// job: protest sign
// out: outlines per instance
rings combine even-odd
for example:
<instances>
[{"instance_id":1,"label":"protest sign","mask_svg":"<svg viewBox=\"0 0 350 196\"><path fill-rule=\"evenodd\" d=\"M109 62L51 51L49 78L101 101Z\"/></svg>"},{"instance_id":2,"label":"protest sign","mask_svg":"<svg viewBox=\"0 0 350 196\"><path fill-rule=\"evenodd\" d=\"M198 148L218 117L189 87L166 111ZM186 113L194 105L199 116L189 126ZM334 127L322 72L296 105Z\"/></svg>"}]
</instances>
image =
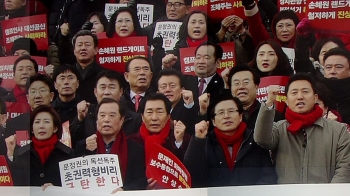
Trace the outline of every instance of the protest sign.
<instances>
[{"instance_id":1,"label":"protest sign","mask_svg":"<svg viewBox=\"0 0 350 196\"><path fill-rule=\"evenodd\" d=\"M151 24L152 22L153 24L153 19L154 5L148 4L137 4L137 13L140 24L142 28ZM105 6L105 11L104 13L108 20L109 21L112 14L121 7L127 7L127 4L122 4L106 3Z\"/></svg>"},{"instance_id":2,"label":"protest sign","mask_svg":"<svg viewBox=\"0 0 350 196\"><path fill-rule=\"evenodd\" d=\"M190 75L194 75L195 77L195 69L194 65L195 55L195 47L191 47L187 48L180 48L180 55L181 71L183 74ZM234 49L235 47L235 43L233 42L227 42L218 44L222 47L223 51L223 55L220 64L217 68L217 73L221 75L221 72L227 68L229 68L235 66L235 53Z\"/></svg>"},{"instance_id":3,"label":"protest sign","mask_svg":"<svg viewBox=\"0 0 350 196\"><path fill-rule=\"evenodd\" d=\"M15 85L14 77L13 68L14 63L19 56L9 56L7 57L0 57L0 78L2 78L2 82L1 86L6 89L8 90L12 90L12 89ZM43 73L44 71L44 67L46 66L47 58L45 57L32 56L31 58L33 58L38 64L38 71L39 73Z\"/></svg>"},{"instance_id":4,"label":"protest sign","mask_svg":"<svg viewBox=\"0 0 350 196\"><path fill-rule=\"evenodd\" d=\"M311 23L311 27L319 32L349 32L350 30L350 25L346 25L350 23L350 1L346 0L306 0L306 15L308 19L309 19ZM338 25L343 23L344 25Z\"/></svg>"},{"instance_id":5,"label":"protest sign","mask_svg":"<svg viewBox=\"0 0 350 196\"><path fill-rule=\"evenodd\" d=\"M11 174L10 169L8 166L7 162L4 156L2 155L0 155L0 186L13 186L13 182Z\"/></svg>"},{"instance_id":6,"label":"protest sign","mask_svg":"<svg viewBox=\"0 0 350 196\"><path fill-rule=\"evenodd\" d=\"M70 125L69 121L65 121L67 122L62 123L62 135L60 141L67 146L67 147L72 148L71 137L70 131L69 129L69 125Z\"/></svg>"},{"instance_id":7,"label":"protest sign","mask_svg":"<svg viewBox=\"0 0 350 196\"><path fill-rule=\"evenodd\" d=\"M157 37L159 34L163 39L163 47L165 50L166 51L175 49L174 48L176 43L179 39L179 30L182 23L183 22L178 22L166 21L164 22L157 22L156 25L153 38L154 37Z\"/></svg>"},{"instance_id":8,"label":"protest sign","mask_svg":"<svg viewBox=\"0 0 350 196\"><path fill-rule=\"evenodd\" d=\"M193 0L191 6L190 12L194 11L195 10L199 10L205 12L207 12L208 8L208 0Z\"/></svg>"},{"instance_id":9,"label":"protest sign","mask_svg":"<svg viewBox=\"0 0 350 196\"><path fill-rule=\"evenodd\" d=\"M280 11L287 10L293 10L299 18L301 21L305 16L305 0L278 0L277 2L278 6L278 10Z\"/></svg>"},{"instance_id":10,"label":"protest sign","mask_svg":"<svg viewBox=\"0 0 350 196\"><path fill-rule=\"evenodd\" d=\"M268 86L271 85L280 85L280 91L276 98L275 104L276 108L276 110L283 113L286 105L285 100L286 102L286 95L285 88L288 83L289 77L287 76L270 76L268 77L264 77L260 79L260 83L258 87L257 94L257 100L260 102L265 101L267 100L268 92Z\"/></svg>"},{"instance_id":11,"label":"protest sign","mask_svg":"<svg viewBox=\"0 0 350 196\"><path fill-rule=\"evenodd\" d=\"M282 47L282 49L287 56L290 64L294 71L294 66L295 54L295 50L291 48L288 48Z\"/></svg>"},{"instance_id":12,"label":"protest sign","mask_svg":"<svg viewBox=\"0 0 350 196\"><path fill-rule=\"evenodd\" d=\"M92 155L61 161L59 164L62 186L68 188L75 188L83 190L106 190L110 192L115 189L123 186L119 163L118 155L112 154L99 154L97 155Z\"/></svg>"},{"instance_id":13,"label":"protest sign","mask_svg":"<svg viewBox=\"0 0 350 196\"><path fill-rule=\"evenodd\" d=\"M9 20L5 20L1 22L2 29L3 33L3 39L7 54L11 54L10 53L14 40L23 37L30 38L34 40L37 46L38 50L47 50L48 46L47 22L45 13L44 15L34 15L34 16L14 18Z\"/></svg>"},{"instance_id":14,"label":"protest sign","mask_svg":"<svg viewBox=\"0 0 350 196\"><path fill-rule=\"evenodd\" d=\"M241 0L210 0L208 6L208 15L212 20L217 21L221 21L226 17L230 15L235 15L243 19L247 18L246 17L244 13L244 8Z\"/></svg>"},{"instance_id":15,"label":"protest sign","mask_svg":"<svg viewBox=\"0 0 350 196\"><path fill-rule=\"evenodd\" d=\"M30 144L31 141L30 140L29 134L28 130L17 130L16 133L16 141L18 146L22 147L28 144ZM29 129L29 124L28 127Z\"/></svg>"},{"instance_id":16,"label":"protest sign","mask_svg":"<svg viewBox=\"0 0 350 196\"><path fill-rule=\"evenodd\" d=\"M30 109L30 105L28 103L10 102L5 102L7 111L7 116L8 120L12 119L24 113L29 111ZM29 125L28 126L29 128Z\"/></svg>"},{"instance_id":17,"label":"protest sign","mask_svg":"<svg viewBox=\"0 0 350 196\"><path fill-rule=\"evenodd\" d=\"M191 178L190 174L180 160L176 156L166 149L158 144L154 144L146 169L146 175L148 179L152 178L157 181L156 188L191 188Z\"/></svg>"},{"instance_id":18,"label":"protest sign","mask_svg":"<svg viewBox=\"0 0 350 196\"><path fill-rule=\"evenodd\" d=\"M114 70L123 74L125 71L125 63L131 58L138 56L148 57L147 37L141 36L137 36L135 37L113 38L107 39L103 39L99 40L99 48L98 53L96 56L97 62L103 67L109 69Z\"/></svg>"}]
</instances>

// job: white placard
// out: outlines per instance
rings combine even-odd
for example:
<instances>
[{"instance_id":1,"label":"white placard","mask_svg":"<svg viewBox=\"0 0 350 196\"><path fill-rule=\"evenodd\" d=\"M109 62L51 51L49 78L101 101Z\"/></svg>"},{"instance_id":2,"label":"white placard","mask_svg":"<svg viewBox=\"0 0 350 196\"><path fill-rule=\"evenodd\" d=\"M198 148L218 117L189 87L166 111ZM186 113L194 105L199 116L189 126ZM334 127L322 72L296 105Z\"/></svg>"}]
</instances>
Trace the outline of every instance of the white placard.
<instances>
[{"instance_id":1,"label":"white placard","mask_svg":"<svg viewBox=\"0 0 350 196\"><path fill-rule=\"evenodd\" d=\"M282 47L282 49L284 52L288 57L288 59L290 64L294 71L294 63L295 57L295 53L294 49L290 48L288 48Z\"/></svg>"},{"instance_id":2,"label":"white placard","mask_svg":"<svg viewBox=\"0 0 350 196\"><path fill-rule=\"evenodd\" d=\"M96 155L91 155L67 160L59 163L62 187L79 189L86 190L105 190L110 192L115 189L123 186L118 157L118 155L110 154L100 154Z\"/></svg>"},{"instance_id":3,"label":"white placard","mask_svg":"<svg viewBox=\"0 0 350 196\"><path fill-rule=\"evenodd\" d=\"M162 36L163 38L163 48L166 50L164 51L172 50L175 46L176 43L179 39L179 31L180 27L182 24L182 22L178 22L166 21L164 22L157 22L156 25L153 38L154 36L155 38L158 34Z\"/></svg>"},{"instance_id":4,"label":"white placard","mask_svg":"<svg viewBox=\"0 0 350 196\"><path fill-rule=\"evenodd\" d=\"M154 5L146 4L138 4L137 7L137 13L139 20L140 24L142 28L151 24L152 22L153 24L153 19ZM126 4L122 4L106 3L105 6L105 11L104 13L108 20L108 22L111 16L115 11L121 7L125 7L128 5Z\"/></svg>"}]
</instances>

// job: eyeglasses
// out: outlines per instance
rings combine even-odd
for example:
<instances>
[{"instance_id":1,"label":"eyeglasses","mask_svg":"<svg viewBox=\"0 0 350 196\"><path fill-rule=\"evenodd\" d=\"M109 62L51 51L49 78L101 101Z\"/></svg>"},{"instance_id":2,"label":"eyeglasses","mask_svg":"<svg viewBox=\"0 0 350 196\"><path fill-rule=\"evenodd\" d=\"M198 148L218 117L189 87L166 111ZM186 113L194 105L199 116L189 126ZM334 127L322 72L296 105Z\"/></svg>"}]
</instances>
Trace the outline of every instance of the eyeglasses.
<instances>
[{"instance_id":1,"label":"eyeglasses","mask_svg":"<svg viewBox=\"0 0 350 196\"><path fill-rule=\"evenodd\" d=\"M250 81L249 80L245 80L242 82L238 81L234 81L233 83L234 84L232 85L237 87L241 85L244 87L250 84Z\"/></svg>"},{"instance_id":2,"label":"eyeglasses","mask_svg":"<svg viewBox=\"0 0 350 196\"><path fill-rule=\"evenodd\" d=\"M232 116L237 112L239 111L236 109L231 108L231 109L224 110L220 110L213 114L215 115L215 116L219 118L223 118L226 113L229 115L227 116Z\"/></svg>"},{"instance_id":3,"label":"eyeglasses","mask_svg":"<svg viewBox=\"0 0 350 196\"><path fill-rule=\"evenodd\" d=\"M42 88L38 90L32 89L29 91L29 95L32 96L36 95L36 93L40 93L38 94L42 95L48 92L49 90L45 88Z\"/></svg>"},{"instance_id":4,"label":"eyeglasses","mask_svg":"<svg viewBox=\"0 0 350 196\"><path fill-rule=\"evenodd\" d=\"M186 5L185 3L176 2L174 3L168 2L166 5L167 8L171 8L173 5L175 9L177 9L181 7L179 6Z\"/></svg>"}]
</instances>

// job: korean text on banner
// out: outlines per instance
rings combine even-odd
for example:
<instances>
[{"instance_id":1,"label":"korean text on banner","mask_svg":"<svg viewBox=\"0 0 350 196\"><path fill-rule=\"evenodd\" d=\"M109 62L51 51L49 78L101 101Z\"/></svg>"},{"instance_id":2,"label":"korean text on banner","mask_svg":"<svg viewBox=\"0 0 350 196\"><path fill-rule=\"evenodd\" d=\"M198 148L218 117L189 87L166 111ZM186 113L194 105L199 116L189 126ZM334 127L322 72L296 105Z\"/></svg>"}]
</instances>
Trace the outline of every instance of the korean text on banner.
<instances>
[{"instance_id":1,"label":"korean text on banner","mask_svg":"<svg viewBox=\"0 0 350 196\"><path fill-rule=\"evenodd\" d=\"M278 6L278 10L280 11L287 10L293 10L299 18L301 21L305 16L305 5L306 0L278 0L277 2Z\"/></svg>"},{"instance_id":2,"label":"korean text on banner","mask_svg":"<svg viewBox=\"0 0 350 196\"><path fill-rule=\"evenodd\" d=\"M282 47L283 52L287 55L288 59L290 64L294 71L295 52L295 50L291 48L288 48Z\"/></svg>"},{"instance_id":3,"label":"korean text on banner","mask_svg":"<svg viewBox=\"0 0 350 196\"><path fill-rule=\"evenodd\" d=\"M131 58L138 56L148 57L147 37L143 36L137 36L135 37L116 38L104 39L99 39L99 49L96 57L97 61L101 66L121 73L125 73L125 63Z\"/></svg>"},{"instance_id":4,"label":"korean text on banner","mask_svg":"<svg viewBox=\"0 0 350 196\"><path fill-rule=\"evenodd\" d=\"M31 141L29 135L29 131L27 130L17 130L16 133L16 141L18 146L22 147L31 143Z\"/></svg>"},{"instance_id":5,"label":"korean text on banner","mask_svg":"<svg viewBox=\"0 0 350 196\"><path fill-rule=\"evenodd\" d=\"M150 158L147 163L146 170L146 174L147 178L152 178L157 181L156 187L159 188L191 188L191 178L190 174L180 160L176 156L166 149L158 144L154 144Z\"/></svg>"},{"instance_id":6,"label":"korean text on banner","mask_svg":"<svg viewBox=\"0 0 350 196\"><path fill-rule=\"evenodd\" d=\"M243 19L245 19L244 8L241 0L210 0L208 6L208 14L211 19L215 21L220 21L224 19L226 17L230 15L235 15Z\"/></svg>"},{"instance_id":7,"label":"korean text on banner","mask_svg":"<svg viewBox=\"0 0 350 196\"><path fill-rule=\"evenodd\" d=\"M280 87L280 91L276 98L275 104L276 108L276 110L283 113L286 106L285 100L286 102L286 95L285 88L288 83L289 77L287 76L270 76L268 77L264 77L260 79L260 83L258 87L257 94L257 100L260 102L265 101L267 100L268 92L268 86L271 85L279 85Z\"/></svg>"},{"instance_id":8,"label":"korean text on banner","mask_svg":"<svg viewBox=\"0 0 350 196\"><path fill-rule=\"evenodd\" d=\"M208 4L208 0L193 0L192 3L190 11L191 12L195 10L199 10L205 12L207 12L208 6L207 8Z\"/></svg>"},{"instance_id":9,"label":"korean text on banner","mask_svg":"<svg viewBox=\"0 0 350 196\"><path fill-rule=\"evenodd\" d=\"M11 89L15 86L14 75L13 67L14 63L18 57L19 56L10 56L6 57L0 57L0 78L3 78L1 86L6 89L9 90L13 90ZM46 65L47 59L46 57L32 56L32 57L38 64L38 71L39 73L43 73L44 72L44 68Z\"/></svg>"},{"instance_id":10,"label":"korean text on banner","mask_svg":"<svg viewBox=\"0 0 350 196\"><path fill-rule=\"evenodd\" d=\"M62 187L71 188L75 188L83 190L105 190L110 193L115 189L123 186L122 178L121 176L118 155L110 154L101 154L97 155L91 155L67 160L59 163Z\"/></svg>"},{"instance_id":11,"label":"korean text on banner","mask_svg":"<svg viewBox=\"0 0 350 196\"><path fill-rule=\"evenodd\" d=\"M7 116L8 120L16 117L20 115L29 111L30 109L30 105L28 103L10 102L5 102L7 111ZM29 123L28 126L29 128Z\"/></svg>"},{"instance_id":12,"label":"korean text on banner","mask_svg":"<svg viewBox=\"0 0 350 196\"><path fill-rule=\"evenodd\" d=\"M154 5L146 4L137 4L137 13L140 24L142 28L149 25L153 23L153 19ZM108 22L110 18L113 13L121 7L125 7L128 5L126 4L120 4L106 3L105 6L105 11L104 13L108 20Z\"/></svg>"},{"instance_id":13,"label":"korean text on banner","mask_svg":"<svg viewBox=\"0 0 350 196\"><path fill-rule=\"evenodd\" d=\"M235 47L235 43L233 42L227 42L218 44L222 47L223 51L223 55L219 65L216 72L221 75L221 72L227 68L229 68L235 66L235 53L234 49ZM180 55L181 71L183 74L190 75L194 75L195 77L195 69L194 65L195 57L195 47L190 47L188 48L181 48L180 51Z\"/></svg>"},{"instance_id":14,"label":"korean text on banner","mask_svg":"<svg viewBox=\"0 0 350 196\"><path fill-rule=\"evenodd\" d=\"M12 177L10 172L10 168L9 168L6 160L4 156L2 155L0 155L0 186L13 186L13 182Z\"/></svg>"},{"instance_id":15,"label":"korean text on banner","mask_svg":"<svg viewBox=\"0 0 350 196\"><path fill-rule=\"evenodd\" d=\"M182 22L173 22L167 21L165 22L157 22L156 25L153 38L154 37L157 37L159 34L163 39L163 47L165 50L166 51L173 50L177 41L179 40L179 32Z\"/></svg>"},{"instance_id":16,"label":"korean text on banner","mask_svg":"<svg viewBox=\"0 0 350 196\"><path fill-rule=\"evenodd\" d=\"M1 23L3 34L4 44L8 55L9 54L14 41L18 38L23 37L30 38L34 40L37 46L38 50L47 50L48 46L47 22L47 18L45 14L41 15L35 15L33 16L16 18L2 21Z\"/></svg>"},{"instance_id":17,"label":"korean text on banner","mask_svg":"<svg viewBox=\"0 0 350 196\"><path fill-rule=\"evenodd\" d=\"M306 17L310 20L312 28L319 31L330 32L350 32L350 25L346 25L350 23L350 2L347 0L306 0ZM344 25L338 25L343 23Z\"/></svg>"}]
</instances>

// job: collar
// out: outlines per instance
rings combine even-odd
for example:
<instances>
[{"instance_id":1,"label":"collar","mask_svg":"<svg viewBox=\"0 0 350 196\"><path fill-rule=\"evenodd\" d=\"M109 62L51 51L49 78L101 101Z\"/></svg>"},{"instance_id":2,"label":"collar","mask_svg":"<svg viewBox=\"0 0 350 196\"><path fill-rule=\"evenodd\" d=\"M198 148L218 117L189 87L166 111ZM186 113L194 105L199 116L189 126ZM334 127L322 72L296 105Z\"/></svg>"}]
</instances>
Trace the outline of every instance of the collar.
<instances>
[{"instance_id":1,"label":"collar","mask_svg":"<svg viewBox=\"0 0 350 196\"><path fill-rule=\"evenodd\" d=\"M134 97L136 95L137 95L137 93L136 93L131 90L130 91L130 97L132 101ZM143 96L141 97L145 97L146 92L142 92L144 93L138 94L138 95Z\"/></svg>"},{"instance_id":2,"label":"collar","mask_svg":"<svg viewBox=\"0 0 350 196\"><path fill-rule=\"evenodd\" d=\"M204 78L206 82L206 85L208 85L212 79L216 74L215 72L213 75L208 77ZM202 78L198 77L197 78L199 84L199 80Z\"/></svg>"}]
</instances>

